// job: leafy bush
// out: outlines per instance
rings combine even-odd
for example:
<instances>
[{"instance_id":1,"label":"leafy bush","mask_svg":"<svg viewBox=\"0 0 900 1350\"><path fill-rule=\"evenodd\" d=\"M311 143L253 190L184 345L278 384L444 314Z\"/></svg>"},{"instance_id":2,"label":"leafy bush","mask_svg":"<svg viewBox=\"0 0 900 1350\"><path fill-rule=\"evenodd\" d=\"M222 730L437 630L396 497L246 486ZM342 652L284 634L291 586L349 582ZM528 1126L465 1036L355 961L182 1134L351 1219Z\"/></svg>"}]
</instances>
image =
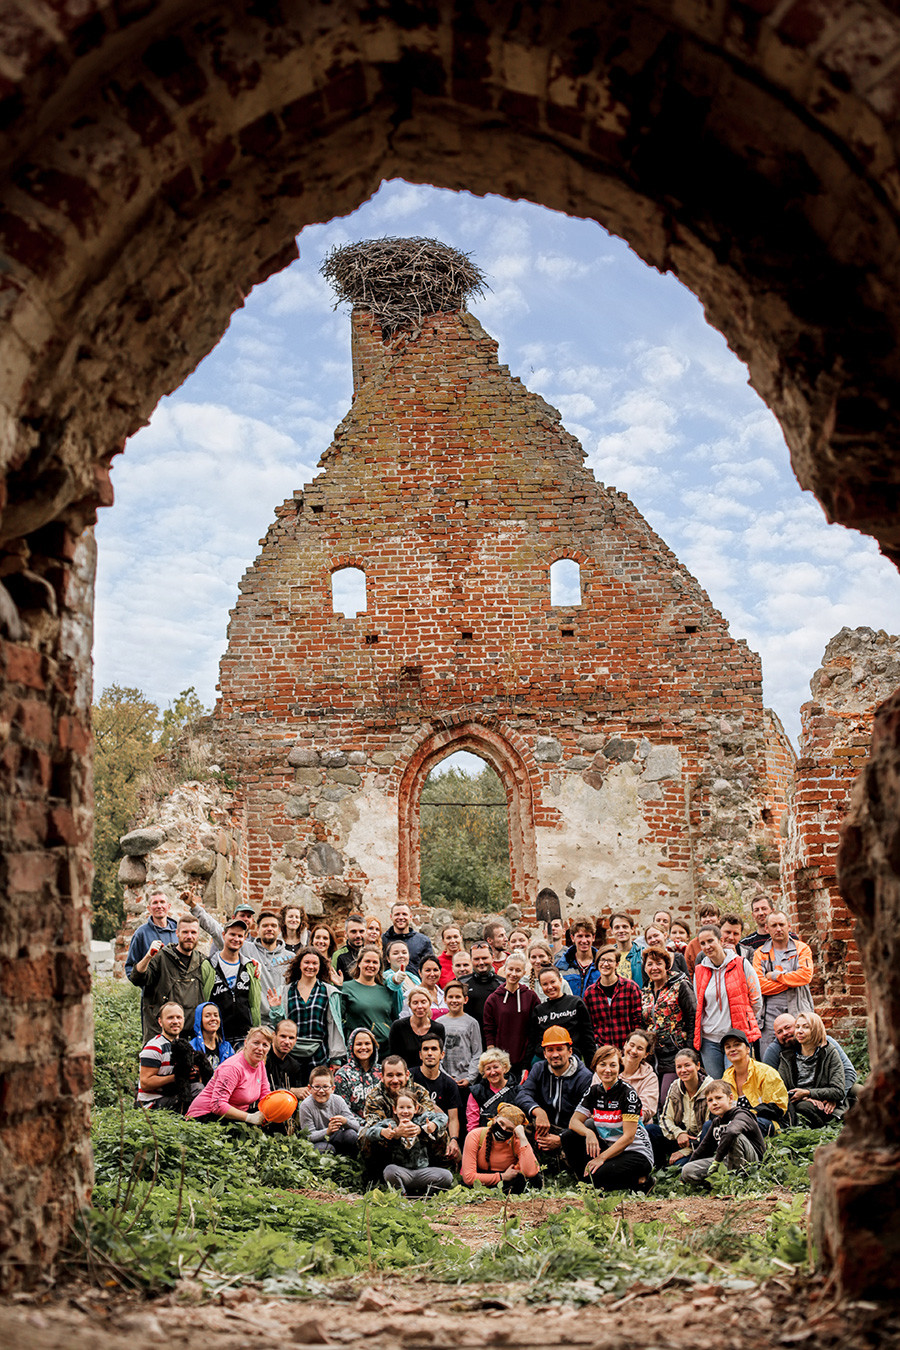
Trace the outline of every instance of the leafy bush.
<instances>
[{"instance_id":1,"label":"leafy bush","mask_svg":"<svg viewBox=\"0 0 900 1350\"><path fill-rule=\"evenodd\" d=\"M128 981L107 979L95 981L93 989L95 1056L94 1087L94 1102L96 1107L116 1106L121 1097L127 1104L134 1100L138 1071L138 1057L142 1043L140 1008L140 991Z\"/></svg>"},{"instance_id":2,"label":"leafy bush","mask_svg":"<svg viewBox=\"0 0 900 1350\"><path fill-rule=\"evenodd\" d=\"M242 1124L203 1124L166 1112L102 1109L95 1112L93 1132L96 1179L93 1208L83 1214L71 1258L78 1267L110 1274L121 1283L155 1292L173 1287L187 1272L214 1279L242 1274L255 1280L278 1279L281 1292L299 1291L313 1277L348 1275L363 1269L394 1270L437 1260L457 1245L435 1232L395 1194L376 1192L352 1198L340 1189L347 1183L360 1190L361 1174L355 1161L320 1155L305 1137L270 1136ZM310 1187L335 1191L335 1203L328 1204L297 1192Z\"/></svg>"},{"instance_id":3,"label":"leafy bush","mask_svg":"<svg viewBox=\"0 0 900 1350\"><path fill-rule=\"evenodd\" d=\"M870 1063L868 1037L865 1028L852 1031L844 1044L844 1050L856 1069L860 1079L866 1078L870 1071Z\"/></svg>"}]
</instances>

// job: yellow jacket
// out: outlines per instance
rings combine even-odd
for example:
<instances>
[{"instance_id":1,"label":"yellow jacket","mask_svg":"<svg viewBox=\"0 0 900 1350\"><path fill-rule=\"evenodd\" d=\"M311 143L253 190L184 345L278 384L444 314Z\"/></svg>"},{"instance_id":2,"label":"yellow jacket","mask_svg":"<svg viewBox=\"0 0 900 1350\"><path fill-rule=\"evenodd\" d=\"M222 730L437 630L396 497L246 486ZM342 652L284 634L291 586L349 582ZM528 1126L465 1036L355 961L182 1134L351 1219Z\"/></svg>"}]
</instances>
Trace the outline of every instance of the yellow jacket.
<instances>
[{"instance_id":1,"label":"yellow jacket","mask_svg":"<svg viewBox=\"0 0 900 1350\"><path fill-rule=\"evenodd\" d=\"M786 1112L788 1107L788 1092L778 1071L760 1061L750 1059L748 1080L739 1093L735 1079L735 1069L730 1064L723 1075L723 1080L731 1084L736 1094L745 1096L755 1109L761 1102L773 1103Z\"/></svg>"}]
</instances>

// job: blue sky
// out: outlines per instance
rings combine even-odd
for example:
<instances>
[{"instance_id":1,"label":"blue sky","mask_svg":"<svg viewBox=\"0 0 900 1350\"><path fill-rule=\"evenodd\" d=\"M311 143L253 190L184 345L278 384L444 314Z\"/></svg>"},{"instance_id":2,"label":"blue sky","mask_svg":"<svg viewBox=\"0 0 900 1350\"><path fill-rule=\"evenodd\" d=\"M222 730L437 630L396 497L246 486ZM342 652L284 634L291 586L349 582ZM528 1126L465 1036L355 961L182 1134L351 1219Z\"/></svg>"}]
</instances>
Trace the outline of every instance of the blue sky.
<instances>
[{"instance_id":1,"label":"blue sky","mask_svg":"<svg viewBox=\"0 0 900 1350\"><path fill-rule=\"evenodd\" d=\"M747 383L747 371L708 324L696 299L671 276L660 276L596 224L499 198L479 198L396 181L350 216L303 230L298 262L253 291L220 343L132 440L112 471L117 505L100 515L95 661L95 693L113 683L138 687L163 706L190 684L212 705L229 610L277 505L314 476L317 461L351 402L349 317L318 272L330 247L382 235L432 236L472 254L492 288L470 308L500 344L500 357L525 384L560 410L566 427L581 441L597 480L624 491L702 585L731 626L763 658L764 694L796 742L800 710L829 638L844 625L897 630L900 577L865 537L827 523L816 500L797 486L779 425Z\"/></svg>"}]
</instances>

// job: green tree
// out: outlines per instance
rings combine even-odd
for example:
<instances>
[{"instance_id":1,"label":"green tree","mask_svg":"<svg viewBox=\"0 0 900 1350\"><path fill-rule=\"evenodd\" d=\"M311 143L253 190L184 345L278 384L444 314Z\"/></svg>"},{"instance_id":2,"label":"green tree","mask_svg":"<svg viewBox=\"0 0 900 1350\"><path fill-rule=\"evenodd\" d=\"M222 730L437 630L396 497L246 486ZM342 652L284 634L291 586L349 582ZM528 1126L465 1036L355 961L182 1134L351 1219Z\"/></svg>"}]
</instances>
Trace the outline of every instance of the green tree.
<instances>
[{"instance_id":1,"label":"green tree","mask_svg":"<svg viewBox=\"0 0 900 1350\"><path fill-rule=\"evenodd\" d=\"M146 698L139 689L114 685L106 688L92 710L94 741L94 879L92 889L93 930L97 938L108 939L114 936L124 918L123 889L117 879L120 837L128 830L137 809L141 778L153 761L160 721L157 705Z\"/></svg>"},{"instance_id":2,"label":"green tree","mask_svg":"<svg viewBox=\"0 0 900 1350\"><path fill-rule=\"evenodd\" d=\"M114 685L107 688L93 708L95 805L94 812L94 880L92 888L93 933L98 939L112 939L124 920L124 893L117 877L120 857L119 840L135 823L143 788L163 795L174 783L194 774L196 766L189 754L180 760L178 741L187 728L208 714L192 686L180 692L160 715L159 708L138 689ZM156 759L165 753L170 761L165 773L150 773Z\"/></svg>"},{"instance_id":3,"label":"green tree","mask_svg":"<svg viewBox=\"0 0 900 1350\"><path fill-rule=\"evenodd\" d=\"M508 810L502 783L493 769L486 763L479 775L471 777L454 767L441 774L430 776L423 787L420 816L421 893L424 904L497 912L511 902L508 832Z\"/></svg>"}]
</instances>

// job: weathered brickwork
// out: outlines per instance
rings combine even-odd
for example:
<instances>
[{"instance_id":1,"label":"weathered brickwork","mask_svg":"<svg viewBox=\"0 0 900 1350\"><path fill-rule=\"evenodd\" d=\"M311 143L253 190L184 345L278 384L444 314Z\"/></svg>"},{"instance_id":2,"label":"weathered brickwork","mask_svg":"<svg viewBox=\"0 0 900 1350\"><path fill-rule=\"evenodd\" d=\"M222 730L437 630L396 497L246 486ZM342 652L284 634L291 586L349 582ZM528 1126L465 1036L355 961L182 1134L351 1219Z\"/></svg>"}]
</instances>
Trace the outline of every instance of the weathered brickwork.
<instances>
[{"instance_id":1,"label":"weathered brickwork","mask_svg":"<svg viewBox=\"0 0 900 1350\"><path fill-rule=\"evenodd\" d=\"M387 176L526 199L604 223L660 271L671 271L696 293L782 424L798 478L834 519L875 536L889 558L900 558L900 228L898 14L878 0L720 0L549 0L528 10L506 0L475 0L466 7L359 7L350 0L277 0L222 6L199 0L0 0L0 255L0 540L9 558L58 556L35 537L48 525L77 537L111 495L107 465L129 436L211 348L252 286L294 257L300 227L352 209ZM885 1016L877 1106L897 1119L900 1019L888 977L900 958L900 853L884 847L878 802L856 806L853 907L863 931L879 933L862 944L874 999ZM74 841L34 847L64 861L48 887L53 939L77 963L86 881L86 759L69 734L84 724L59 695L35 690L29 701L50 705L58 827L76 821ZM886 1242L900 1197L881 1185L882 1205L838 1207L838 1164L820 1178L836 1209L824 1250L842 1288L860 1293L890 1288L899 1265ZM2 1203L12 1215L17 1267L47 1265L82 1181L84 1137L62 1150L29 1196L14 1169L4 1169ZM10 637L57 669L69 661L65 623L16 597L24 618ZM41 777L30 806L10 769L2 855L14 860L23 850L18 828L40 834ZM62 1076L72 1029L70 1004L62 999L44 1007L47 1050ZM878 755L865 769L866 791L882 791L900 755L890 716L882 715ZM850 1135L837 1153L848 1176L866 1167L889 1137L882 1126L868 1153ZM44 1104L15 1088L22 1119L44 1129ZM861 1241L863 1207L885 1220L872 1242ZM10 678L0 695L11 716L24 690ZM42 1207L46 1194L59 1207L59 1223ZM3 1041L3 1062L25 1053ZM84 608L67 630L86 632ZM9 959L29 961L27 947L16 946ZM88 652L73 665L88 680Z\"/></svg>"},{"instance_id":2,"label":"weathered brickwork","mask_svg":"<svg viewBox=\"0 0 900 1350\"><path fill-rule=\"evenodd\" d=\"M867 985L860 954L854 941L852 920L836 877L839 829L849 807L851 791L869 757L875 709L900 685L900 639L866 628L844 629L827 644L822 666L811 679L812 701L803 705L801 739L788 831L783 851L782 874L786 901L804 939L810 943L816 957L817 974L813 989L819 1011L835 1029L862 1025L867 1013Z\"/></svg>"},{"instance_id":3,"label":"weathered brickwork","mask_svg":"<svg viewBox=\"0 0 900 1350\"><path fill-rule=\"evenodd\" d=\"M355 402L322 459L323 473L279 509L255 565L245 574L221 666L219 720L240 785L246 889L252 900L317 897L344 910L352 901L383 912L397 896L418 904L418 801L427 772L452 749L467 748L493 763L510 796L513 900L530 915L540 886L576 893L570 908L626 908L647 919L661 884L677 910L693 919L697 899L710 890L728 897L732 885L775 885L759 861L775 840L763 817L768 793L759 661L743 642L735 642L707 597L623 494L597 485L557 413L498 364L495 341L465 312L430 316L418 337L386 348L374 318L353 312ZM367 609L351 619L332 611L331 574L346 565L366 572ZM560 557L580 563L581 605L551 606L549 568Z\"/></svg>"}]
</instances>

